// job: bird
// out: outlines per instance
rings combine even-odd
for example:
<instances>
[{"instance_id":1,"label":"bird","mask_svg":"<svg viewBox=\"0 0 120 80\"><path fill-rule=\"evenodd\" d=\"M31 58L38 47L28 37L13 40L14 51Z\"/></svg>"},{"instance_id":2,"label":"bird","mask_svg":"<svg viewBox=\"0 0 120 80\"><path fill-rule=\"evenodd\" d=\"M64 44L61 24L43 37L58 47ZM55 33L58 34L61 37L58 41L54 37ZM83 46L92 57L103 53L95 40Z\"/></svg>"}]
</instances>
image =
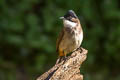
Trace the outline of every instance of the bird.
<instances>
[{"instance_id":1,"label":"bird","mask_svg":"<svg viewBox=\"0 0 120 80\"><path fill-rule=\"evenodd\" d=\"M56 50L59 54L60 60L56 63L59 63L60 62L62 57L65 59L67 54L72 52L78 49L78 47L79 49L83 40L83 32L80 22L79 18L77 16L73 10L68 10L66 14L62 17L59 18L63 20L63 27L57 39L56 44Z\"/></svg>"}]
</instances>

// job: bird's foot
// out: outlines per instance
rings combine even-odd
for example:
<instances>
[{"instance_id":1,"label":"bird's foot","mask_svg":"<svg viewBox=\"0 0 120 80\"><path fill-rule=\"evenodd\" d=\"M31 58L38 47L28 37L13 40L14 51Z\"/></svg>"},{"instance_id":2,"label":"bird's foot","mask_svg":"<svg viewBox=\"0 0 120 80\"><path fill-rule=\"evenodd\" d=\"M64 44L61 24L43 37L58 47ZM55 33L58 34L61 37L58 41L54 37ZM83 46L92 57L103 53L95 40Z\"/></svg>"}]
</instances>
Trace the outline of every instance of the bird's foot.
<instances>
[{"instance_id":1,"label":"bird's foot","mask_svg":"<svg viewBox=\"0 0 120 80\"><path fill-rule=\"evenodd\" d=\"M65 64L65 61L66 63L67 57L66 56L62 56L58 58L56 62L56 64L58 64L62 62L63 60Z\"/></svg>"},{"instance_id":2,"label":"bird's foot","mask_svg":"<svg viewBox=\"0 0 120 80\"><path fill-rule=\"evenodd\" d=\"M56 64L59 64L61 61L61 57L59 57L56 62Z\"/></svg>"},{"instance_id":3,"label":"bird's foot","mask_svg":"<svg viewBox=\"0 0 120 80\"><path fill-rule=\"evenodd\" d=\"M84 52L83 51L83 50L80 46L80 53Z\"/></svg>"},{"instance_id":4,"label":"bird's foot","mask_svg":"<svg viewBox=\"0 0 120 80\"><path fill-rule=\"evenodd\" d=\"M76 49L77 52L79 49L81 54L82 52L83 51L81 47L80 47Z\"/></svg>"}]
</instances>

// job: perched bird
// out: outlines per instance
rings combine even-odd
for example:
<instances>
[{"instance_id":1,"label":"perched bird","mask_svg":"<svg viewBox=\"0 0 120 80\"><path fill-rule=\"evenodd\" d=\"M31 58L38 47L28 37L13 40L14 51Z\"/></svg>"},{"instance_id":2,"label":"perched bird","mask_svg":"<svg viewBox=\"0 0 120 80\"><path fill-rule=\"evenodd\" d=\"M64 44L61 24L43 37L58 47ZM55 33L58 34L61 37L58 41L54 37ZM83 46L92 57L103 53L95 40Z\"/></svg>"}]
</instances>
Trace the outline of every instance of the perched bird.
<instances>
[{"instance_id":1,"label":"perched bird","mask_svg":"<svg viewBox=\"0 0 120 80\"><path fill-rule=\"evenodd\" d=\"M70 10L62 17L59 18L63 20L63 26L64 26L60 34L59 35L59 36L56 43L56 49L59 54L59 57L66 57L67 54L74 51L79 48L82 42L83 38L83 31L81 26L80 21L73 10Z\"/></svg>"}]
</instances>

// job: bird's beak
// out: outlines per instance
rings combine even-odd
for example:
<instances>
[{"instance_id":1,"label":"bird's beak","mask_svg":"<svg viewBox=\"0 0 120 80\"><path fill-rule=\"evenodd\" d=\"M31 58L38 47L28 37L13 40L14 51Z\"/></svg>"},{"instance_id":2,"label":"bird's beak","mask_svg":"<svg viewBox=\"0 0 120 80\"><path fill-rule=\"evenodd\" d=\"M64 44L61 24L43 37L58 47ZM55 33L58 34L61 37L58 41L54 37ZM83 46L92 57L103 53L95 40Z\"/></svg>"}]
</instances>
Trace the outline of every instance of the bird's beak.
<instances>
[{"instance_id":1,"label":"bird's beak","mask_svg":"<svg viewBox=\"0 0 120 80\"><path fill-rule=\"evenodd\" d=\"M60 17L59 19L64 19L64 17Z\"/></svg>"}]
</instances>

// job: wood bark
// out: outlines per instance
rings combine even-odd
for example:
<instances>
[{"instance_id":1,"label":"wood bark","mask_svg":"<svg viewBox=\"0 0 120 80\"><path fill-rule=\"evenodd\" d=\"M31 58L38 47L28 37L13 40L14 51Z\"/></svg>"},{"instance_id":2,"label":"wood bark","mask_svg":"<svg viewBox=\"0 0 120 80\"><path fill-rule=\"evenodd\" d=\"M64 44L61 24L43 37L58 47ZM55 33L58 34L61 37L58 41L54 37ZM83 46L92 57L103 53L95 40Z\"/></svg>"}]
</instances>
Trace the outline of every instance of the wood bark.
<instances>
[{"instance_id":1,"label":"wood bark","mask_svg":"<svg viewBox=\"0 0 120 80\"><path fill-rule=\"evenodd\" d=\"M56 64L50 69L39 77L38 76L37 80L83 80L83 75L80 74L80 68L82 63L86 60L88 51L86 49L82 48L80 49L75 50L77 51L72 52L72 54L65 59L67 60L62 60L60 63Z\"/></svg>"}]
</instances>

